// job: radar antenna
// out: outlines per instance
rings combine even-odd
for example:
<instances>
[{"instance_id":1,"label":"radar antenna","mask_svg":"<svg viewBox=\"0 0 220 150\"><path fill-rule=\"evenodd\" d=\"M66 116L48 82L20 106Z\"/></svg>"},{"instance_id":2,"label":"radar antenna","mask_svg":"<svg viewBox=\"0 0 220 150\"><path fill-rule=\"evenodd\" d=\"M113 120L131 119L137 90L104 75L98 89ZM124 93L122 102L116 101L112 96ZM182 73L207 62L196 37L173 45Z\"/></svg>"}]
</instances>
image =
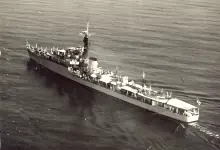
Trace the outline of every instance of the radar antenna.
<instances>
[{"instance_id":1,"label":"radar antenna","mask_svg":"<svg viewBox=\"0 0 220 150\"><path fill-rule=\"evenodd\" d=\"M89 22L87 22L86 30L84 31L80 31L82 32L78 34L81 36L87 37L90 36L95 35L95 33L89 33Z\"/></svg>"}]
</instances>

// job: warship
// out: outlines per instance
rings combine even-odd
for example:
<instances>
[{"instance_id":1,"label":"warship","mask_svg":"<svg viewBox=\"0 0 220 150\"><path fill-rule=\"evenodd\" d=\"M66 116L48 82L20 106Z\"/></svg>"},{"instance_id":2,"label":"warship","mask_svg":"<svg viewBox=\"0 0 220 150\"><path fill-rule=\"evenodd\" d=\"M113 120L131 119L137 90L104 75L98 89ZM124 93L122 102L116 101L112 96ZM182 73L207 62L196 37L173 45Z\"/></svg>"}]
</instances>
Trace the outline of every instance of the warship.
<instances>
[{"instance_id":1,"label":"warship","mask_svg":"<svg viewBox=\"0 0 220 150\"><path fill-rule=\"evenodd\" d=\"M86 30L79 33L79 35L83 36L83 40L84 46L72 47L60 49L53 47L50 49L40 47L36 44L37 45L30 45L27 40L26 45L27 50L30 59L42 66L64 77L90 88L114 97L118 99L159 114L183 122L188 123L198 121L199 117L199 107L188 103L176 98L172 97L172 92L168 92L163 90L156 90L151 87L151 85L146 85L146 82L144 82L145 74L143 70L143 82L139 83L135 82L127 76L123 76L118 74L117 70L115 71L106 70L99 66L97 58L93 57L89 57L89 37L95 34L89 33L89 23L87 23ZM197 104L200 105L200 102L197 98Z\"/></svg>"}]
</instances>

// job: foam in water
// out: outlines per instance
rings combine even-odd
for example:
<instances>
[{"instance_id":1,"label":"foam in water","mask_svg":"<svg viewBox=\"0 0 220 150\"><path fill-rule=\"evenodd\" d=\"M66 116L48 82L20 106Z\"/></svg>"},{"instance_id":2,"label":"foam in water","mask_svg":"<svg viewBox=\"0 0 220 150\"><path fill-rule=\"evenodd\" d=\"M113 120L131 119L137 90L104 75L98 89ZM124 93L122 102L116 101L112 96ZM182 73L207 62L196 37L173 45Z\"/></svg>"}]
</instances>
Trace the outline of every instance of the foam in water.
<instances>
[{"instance_id":1,"label":"foam in water","mask_svg":"<svg viewBox=\"0 0 220 150\"><path fill-rule=\"evenodd\" d=\"M220 133L218 133L214 131L209 130L207 127L204 127L200 125L197 123L190 123L192 124L188 124L194 127L204 133L209 136L214 137L218 139L220 138Z\"/></svg>"}]
</instances>

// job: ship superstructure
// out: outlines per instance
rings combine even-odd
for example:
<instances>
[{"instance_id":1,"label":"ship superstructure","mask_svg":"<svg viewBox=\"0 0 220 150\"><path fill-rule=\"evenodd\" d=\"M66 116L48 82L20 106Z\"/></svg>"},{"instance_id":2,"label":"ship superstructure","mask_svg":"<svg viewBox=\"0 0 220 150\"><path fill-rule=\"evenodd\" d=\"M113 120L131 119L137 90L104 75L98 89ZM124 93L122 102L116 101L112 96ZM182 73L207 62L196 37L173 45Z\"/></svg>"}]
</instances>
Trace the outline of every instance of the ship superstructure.
<instances>
[{"instance_id":1,"label":"ship superstructure","mask_svg":"<svg viewBox=\"0 0 220 150\"><path fill-rule=\"evenodd\" d=\"M31 59L50 70L74 81L96 90L112 96L127 102L143 108L157 113L180 121L187 122L193 122L198 120L199 116L199 108L195 106L178 99L172 97L172 93L165 92L164 90L159 91L155 90L149 84L148 86L144 83L139 84L130 79L126 76L122 76L117 74L117 72L105 70L99 66L97 58L92 57L88 57L89 45L89 41L88 37L95 34L89 34L89 24L87 24L87 30L80 33L84 38L83 40L84 46L80 47L71 47L64 49L59 49L54 47L50 49L45 48L41 48L36 45L32 47L27 41L27 50ZM143 78L145 78L145 74L143 71Z\"/></svg>"}]
</instances>

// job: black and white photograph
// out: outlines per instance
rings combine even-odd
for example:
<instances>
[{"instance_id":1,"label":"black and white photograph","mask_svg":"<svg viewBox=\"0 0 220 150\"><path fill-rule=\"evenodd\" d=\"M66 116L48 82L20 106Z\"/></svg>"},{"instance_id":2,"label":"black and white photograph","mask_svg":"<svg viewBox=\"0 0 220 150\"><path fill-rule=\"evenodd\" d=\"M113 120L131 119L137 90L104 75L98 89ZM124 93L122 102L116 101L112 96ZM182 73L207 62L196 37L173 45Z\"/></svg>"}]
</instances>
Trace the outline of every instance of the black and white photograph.
<instances>
[{"instance_id":1,"label":"black and white photograph","mask_svg":"<svg viewBox=\"0 0 220 150\"><path fill-rule=\"evenodd\" d=\"M220 150L220 14L220 0L68 0L0 0L0 150Z\"/></svg>"}]
</instances>

